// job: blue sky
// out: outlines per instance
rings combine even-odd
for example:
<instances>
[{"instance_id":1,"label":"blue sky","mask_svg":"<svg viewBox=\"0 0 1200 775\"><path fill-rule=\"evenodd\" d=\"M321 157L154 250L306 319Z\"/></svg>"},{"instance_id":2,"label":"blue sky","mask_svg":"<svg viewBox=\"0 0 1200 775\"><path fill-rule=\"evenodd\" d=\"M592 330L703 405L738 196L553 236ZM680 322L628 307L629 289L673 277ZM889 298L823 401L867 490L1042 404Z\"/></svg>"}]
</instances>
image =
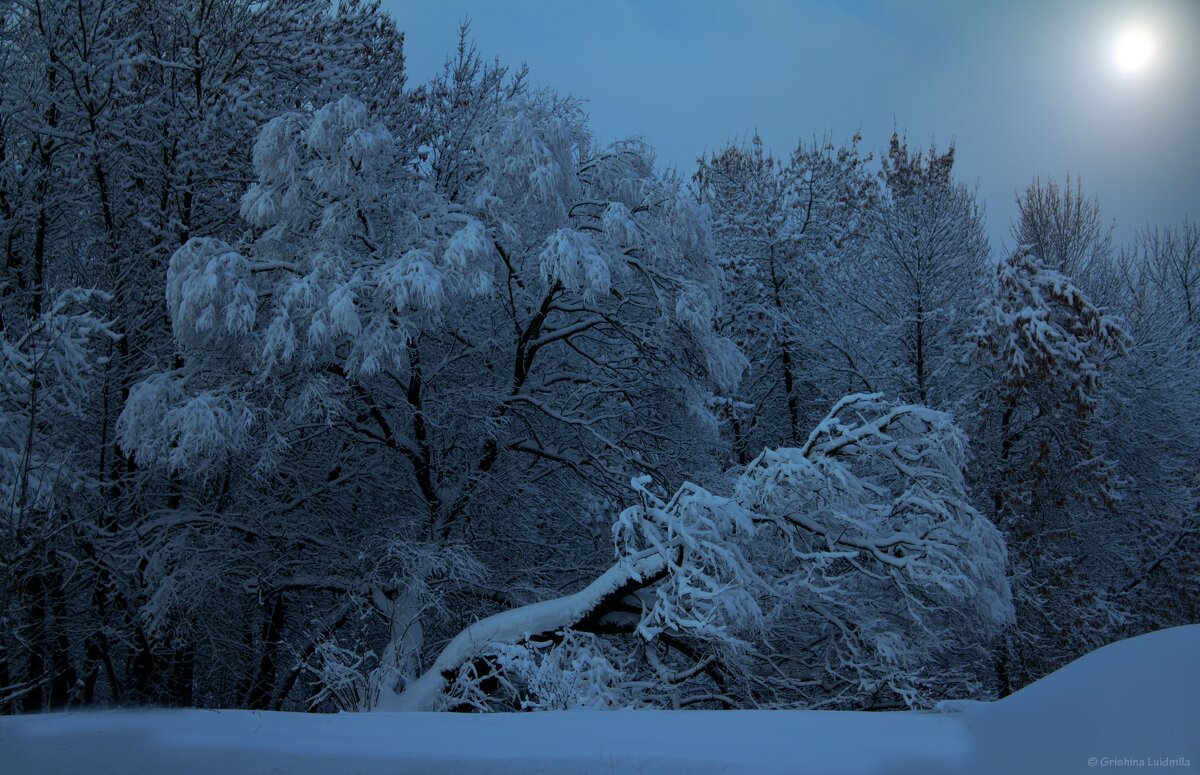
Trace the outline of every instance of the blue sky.
<instances>
[{"instance_id":1,"label":"blue sky","mask_svg":"<svg viewBox=\"0 0 1200 775\"><path fill-rule=\"evenodd\" d=\"M1015 192L1036 176L1062 179L1068 171L1082 176L1087 192L1099 198L1105 216L1116 219L1118 240L1128 240L1138 225L1200 216L1200 0L1018 0L1003 3L943 0L804 2L686 0L503 0L383 0L405 33L410 83L435 75L453 48L459 20L469 16L480 52L510 65L529 64L533 82L587 99L593 132L601 141L639 134L658 149L660 161L691 175L697 155L758 131L777 155L786 155L799 139L830 132L841 140L860 130L867 148L882 149L895 125L917 145L957 143L960 179L979 188L994 243L1007 236ZM1113 65L1113 40L1132 24L1150 30L1157 48L1150 68L1134 77L1119 73Z\"/></svg>"}]
</instances>

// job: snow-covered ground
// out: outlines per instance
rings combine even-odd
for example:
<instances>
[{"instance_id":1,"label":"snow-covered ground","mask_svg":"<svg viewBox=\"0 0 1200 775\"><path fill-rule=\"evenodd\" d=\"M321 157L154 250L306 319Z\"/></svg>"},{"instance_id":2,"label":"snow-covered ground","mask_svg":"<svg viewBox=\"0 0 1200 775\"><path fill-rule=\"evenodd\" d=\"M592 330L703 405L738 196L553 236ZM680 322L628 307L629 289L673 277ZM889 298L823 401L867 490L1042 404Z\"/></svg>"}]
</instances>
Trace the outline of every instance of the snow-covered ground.
<instances>
[{"instance_id":1,"label":"snow-covered ground","mask_svg":"<svg viewBox=\"0 0 1200 775\"><path fill-rule=\"evenodd\" d=\"M686 712L652 711L568 712L482 715L402 713L320 715L239 711L118 711L0 718L0 771L7 773L362 773L600 773L604 772L955 773L1059 773L1107 771L1200 772L1200 624L1150 634L1102 648L1000 703L949 702L938 712L862 713L836 712Z\"/></svg>"}]
</instances>

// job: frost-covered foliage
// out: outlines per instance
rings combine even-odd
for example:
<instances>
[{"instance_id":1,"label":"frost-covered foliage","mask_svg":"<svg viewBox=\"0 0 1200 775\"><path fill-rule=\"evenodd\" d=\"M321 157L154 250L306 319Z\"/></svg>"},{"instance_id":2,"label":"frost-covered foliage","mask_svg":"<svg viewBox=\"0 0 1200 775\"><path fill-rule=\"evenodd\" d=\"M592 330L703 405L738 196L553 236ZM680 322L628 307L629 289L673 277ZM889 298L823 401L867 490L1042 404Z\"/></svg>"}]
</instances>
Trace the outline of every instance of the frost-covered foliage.
<instances>
[{"instance_id":1,"label":"frost-covered foliage","mask_svg":"<svg viewBox=\"0 0 1200 775\"><path fill-rule=\"evenodd\" d=\"M25 504L37 501L52 541L22 540L20 554L6 554L0 646L0 706L6 711L110 702L241 704L270 681L274 644L263 636L264 607L247 588L247 567L271 568L269 545L285 531L260 529L301 492L278 482L242 489L232 473L272 462L267 452L289 441L268 429L248 394L217 378L197 385L192 370L250 369L244 345L261 312L252 269L242 260L237 200L252 176L253 137L264 122L299 105L329 103L350 88L369 88L377 113L395 118L406 110L400 33L372 2L216 0L197 5L106 0L65 3L8 4L3 8L0 54L0 331L9 349L6 401L21 369L37 371L21 420L31 453L24 456ZM83 338L40 321L68 319L54 302L65 289L99 288L86 306L93 321L107 321L86 347L66 352ZM20 365L32 348L69 354L62 370L41 371L50 361ZM137 409L118 430L117 420L128 400ZM331 442L313 455L330 457Z\"/></svg>"},{"instance_id":2,"label":"frost-covered foliage","mask_svg":"<svg viewBox=\"0 0 1200 775\"><path fill-rule=\"evenodd\" d=\"M166 302L174 333L182 349L194 352L209 349L231 349L224 344L237 346L237 336L247 334L254 324L256 315L256 296L250 285L250 272L247 262L223 241L209 238L196 238L189 241L172 256L167 273Z\"/></svg>"},{"instance_id":3,"label":"frost-covered foliage","mask_svg":"<svg viewBox=\"0 0 1200 775\"><path fill-rule=\"evenodd\" d=\"M187 396L180 381L168 373L140 382L131 389L118 429L124 448L135 451L135 459L142 465L162 464L173 472L185 471L192 474L203 474L222 464L229 455L242 451L253 422L253 410L243 401L233 396L207 391Z\"/></svg>"},{"instance_id":4,"label":"frost-covered foliage","mask_svg":"<svg viewBox=\"0 0 1200 775\"><path fill-rule=\"evenodd\" d=\"M643 503L623 510L613 528L618 557L635 557L652 552L663 557L665 578L656 585L653 597L643 610L635 632L648 642L665 631L684 631L694 638L724 641L740 645L734 630L751 628L762 616L754 591L766 583L758 577L742 545L754 532L753 517L737 500L719 497L687 482L666 502L648 489L649 477L635 478L631 484Z\"/></svg>"},{"instance_id":5,"label":"frost-covered foliage","mask_svg":"<svg viewBox=\"0 0 1200 775\"><path fill-rule=\"evenodd\" d=\"M613 526L618 562L579 593L495 615L460 632L426 674L384 707L416 709L462 702L480 710L495 707L487 699L496 688L516 706L544 706L544 691L534 688L542 667L559 653L589 675L574 700L557 699L547 706L646 703L685 705L712 702L733 706L803 704L822 707L923 706L946 694L975 696L990 677L990 643L1012 620L1004 542L996 528L969 505L964 477L964 436L946 414L916 406L890 404L877 395L853 395L838 402L801 447L763 451L737 479L732 497L719 497L689 482L666 501L648 490L648 479L633 480L641 503L623 511ZM626 635L642 656L640 671L615 682L608 658L594 656L602 641L586 638L587 652L578 655L571 638L585 634Z\"/></svg>"},{"instance_id":6,"label":"frost-covered foliage","mask_svg":"<svg viewBox=\"0 0 1200 775\"><path fill-rule=\"evenodd\" d=\"M354 650L342 647L334 639L317 644L301 663L305 672L311 675L316 688L310 700L311 707L318 708L331 705L341 711L350 712L369 708L369 692L367 674L367 666L374 653L360 654Z\"/></svg>"},{"instance_id":7,"label":"frost-covered foliage","mask_svg":"<svg viewBox=\"0 0 1200 775\"><path fill-rule=\"evenodd\" d=\"M91 537L91 521L98 499L95 460L87 445L87 426L90 395L103 385L104 353L111 351L114 335L109 323L98 312L107 298L101 293L70 289L59 294L40 314L0 330L0 578L4 591L0 620L5 626L0 644L0 663L6 666L21 653L14 647L23 642L43 647L37 654L29 653L27 665L40 682L13 685L10 673L0 673L0 701L27 696L36 688L36 697L64 703L76 672L61 641L47 649L45 624L32 614L50 615L63 629L71 624L61 590L73 559ZM41 684L42 673L51 671L54 677ZM22 611L23 600L30 600L31 611Z\"/></svg>"}]
</instances>

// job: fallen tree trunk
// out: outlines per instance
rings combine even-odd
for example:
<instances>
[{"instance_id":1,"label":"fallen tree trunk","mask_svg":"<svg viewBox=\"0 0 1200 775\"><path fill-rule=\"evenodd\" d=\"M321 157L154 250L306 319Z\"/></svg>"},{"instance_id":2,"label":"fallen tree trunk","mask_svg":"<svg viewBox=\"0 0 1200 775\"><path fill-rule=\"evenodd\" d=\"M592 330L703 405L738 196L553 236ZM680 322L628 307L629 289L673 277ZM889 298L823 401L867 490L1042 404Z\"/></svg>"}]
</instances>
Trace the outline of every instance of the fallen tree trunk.
<instances>
[{"instance_id":1,"label":"fallen tree trunk","mask_svg":"<svg viewBox=\"0 0 1200 775\"><path fill-rule=\"evenodd\" d=\"M476 622L463 630L450 641L427 671L401 691L380 697L374 709L384 711L431 711L435 709L438 698L462 667L476 657L487 644L497 642L517 642L551 634L565 628L577 628L584 623L596 625L605 612L638 589L657 583L667 571L667 559L661 551L647 551L636 557L622 559L578 592L562 597L535 603L499 613Z\"/></svg>"}]
</instances>

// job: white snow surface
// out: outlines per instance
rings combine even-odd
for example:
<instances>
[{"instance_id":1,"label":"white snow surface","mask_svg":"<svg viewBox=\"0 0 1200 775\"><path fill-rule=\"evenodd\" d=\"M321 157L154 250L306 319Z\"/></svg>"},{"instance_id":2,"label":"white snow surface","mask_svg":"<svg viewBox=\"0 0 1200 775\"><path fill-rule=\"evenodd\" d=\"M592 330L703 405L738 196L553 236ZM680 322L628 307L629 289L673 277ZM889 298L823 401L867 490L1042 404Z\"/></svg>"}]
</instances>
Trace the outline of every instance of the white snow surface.
<instances>
[{"instance_id":1,"label":"white snow surface","mask_svg":"<svg viewBox=\"0 0 1200 775\"><path fill-rule=\"evenodd\" d=\"M937 712L703 711L594 711L494 714L377 713L325 715L242 711L166 710L84 712L0 718L0 769L7 773L419 773L602 773L614 772L695 773L1055 773L1120 771L1200 772L1200 624L1149 634L1104 647L1000 702L944 702Z\"/></svg>"}]
</instances>

